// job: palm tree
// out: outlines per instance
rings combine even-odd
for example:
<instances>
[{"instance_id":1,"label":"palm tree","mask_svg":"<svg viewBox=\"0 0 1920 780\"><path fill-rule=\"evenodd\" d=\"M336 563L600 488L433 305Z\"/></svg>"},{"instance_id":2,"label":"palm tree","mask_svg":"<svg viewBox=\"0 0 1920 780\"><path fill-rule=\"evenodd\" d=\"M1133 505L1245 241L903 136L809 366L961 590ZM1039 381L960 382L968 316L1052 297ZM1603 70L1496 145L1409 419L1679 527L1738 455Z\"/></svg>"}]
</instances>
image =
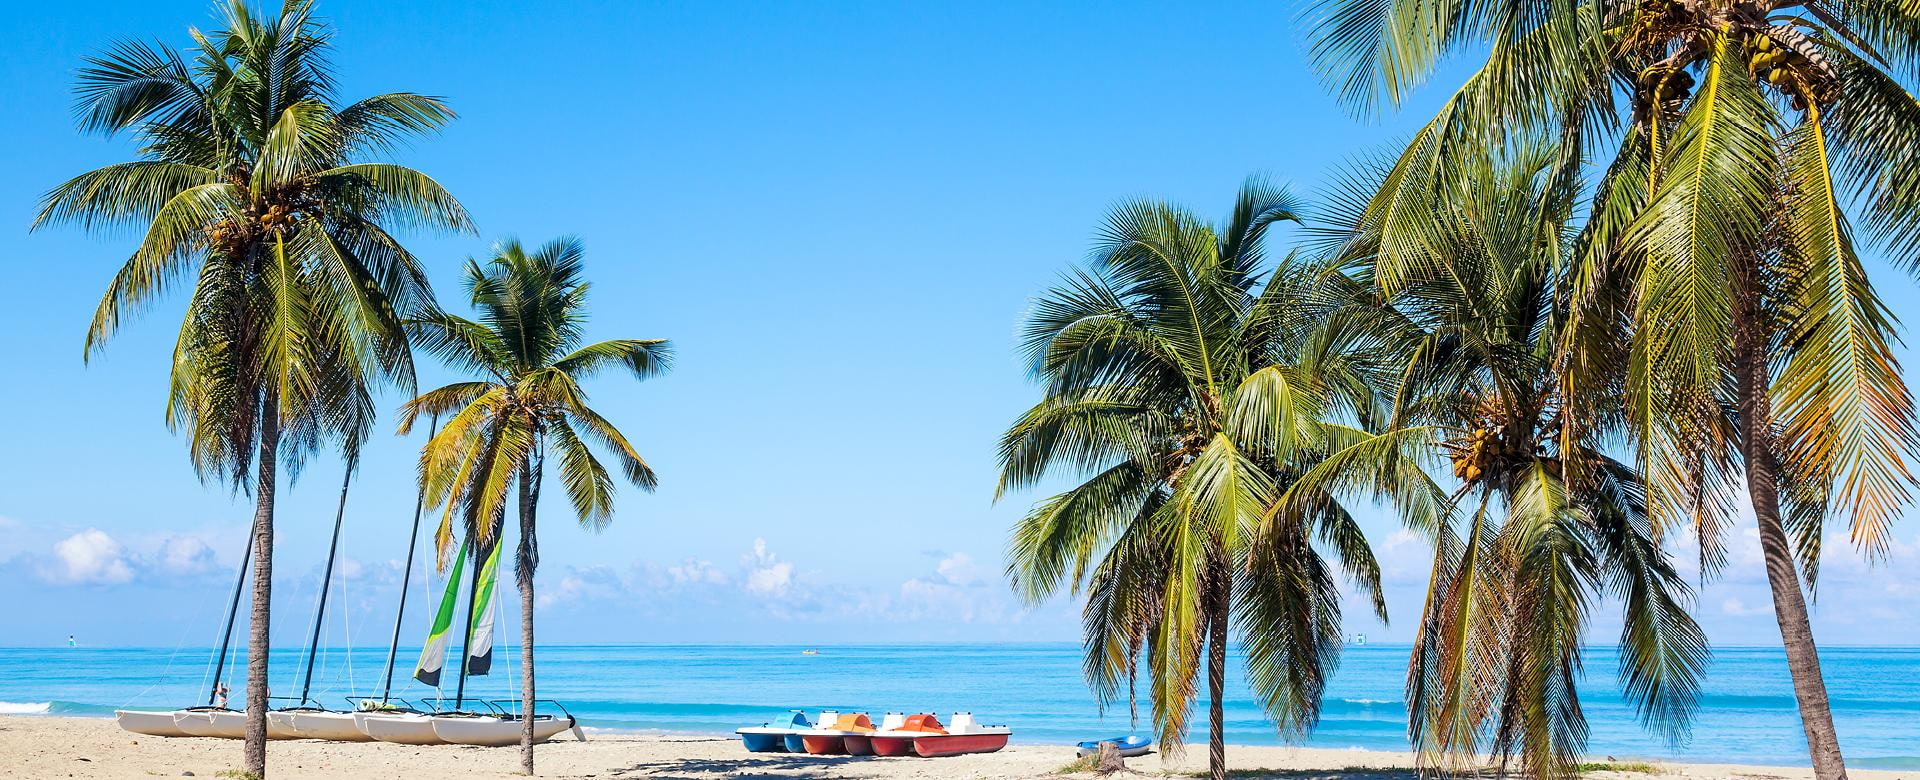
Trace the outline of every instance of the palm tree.
<instances>
[{"instance_id":1,"label":"palm tree","mask_svg":"<svg viewBox=\"0 0 1920 780\"><path fill-rule=\"evenodd\" d=\"M1285 262L1263 282L1263 243L1271 224L1296 219L1297 205L1287 193L1252 181L1242 189L1231 218L1217 229L1179 207L1157 202L1124 203L1109 214L1089 269L1077 272L1036 301L1025 325L1025 349L1046 397L1018 419L1002 439L1000 492L1032 486L1051 472L1077 473L1084 482L1038 504L1013 532L1008 573L1018 593L1036 603L1066 589L1084 593L1085 667L1090 686L1104 703L1117 699L1124 677L1130 705L1137 662L1144 651L1151 682L1152 714L1163 744L1176 754L1184 740L1203 651L1208 688L1210 766L1215 779L1225 777L1223 700L1229 623L1237 623L1254 692L1282 732L1293 737L1311 730L1340 645L1340 607L1334 572L1313 541L1318 538L1385 616L1376 563L1360 529L1343 507L1326 496L1300 513L1269 512L1291 475L1349 429L1336 421L1370 419L1375 411L1365 361L1340 323L1317 323L1309 271Z\"/></svg>"},{"instance_id":2,"label":"palm tree","mask_svg":"<svg viewBox=\"0 0 1920 780\"><path fill-rule=\"evenodd\" d=\"M1889 524L1909 499L1914 478L1905 462L1919 447L1911 398L1889 346L1894 325L1861 263L1851 222L1863 218L1869 240L1900 253L1920 247L1920 104L1901 81L1920 64L1920 4L1879 0L1520 0L1316 0L1312 49L1324 72L1351 104L1364 111L1398 103L1448 53L1486 48L1487 60L1409 145L1367 209L1383 223L1383 266L1410 268L1431 225L1411 204L1433 182L1456 177L1461 152L1521 132L1551 132L1574 160L1589 155L1605 169L1575 254L1572 297L1557 364L1573 384L1624 381L1627 417L1655 528L1692 524L1708 573L1724 564L1723 538L1742 481L1757 522L1765 566L1814 768L1822 780L1846 776L1801 589L1814 587L1826 515L1845 512L1854 543L1872 557L1886 550ZM1615 361L1588 348L1609 338L1623 341Z\"/></svg>"},{"instance_id":3,"label":"palm tree","mask_svg":"<svg viewBox=\"0 0 1920 780\"><path fill-rule=\"evenodd\" d=\"M466 211L432 179L406 167L362 160L408 138L436 130L454 117L439 100L410 93L388 93L335 109L327 30L305 0L290 0L278 13L262 17L237 0L226 8L223 29L194 35L196 48L184 53L155 44L123 42L89 61L78 77L79 121L84 129L112 135L128 131L140 140L140 159L84 173L47 193L35 224L72 223L88 229L143 224L145 237L108 286L86 337L89 357L119 326L123 314L149 305L183 277L193 286L174 353L167 416L169 427L186 430L196 471L246 489L251 471L254 497L252 613L248 651L246 771L264 776L269 614L277 467L295 469L324 442L350 439L372 416L371 388L390 383L410 390L414 373L398 311L430 299L430 288L415 259L386 230L395 224L470 230Z\"/></svg>"},{"instance_id":4,"label":"palm tree","mask_svg":"<svg viewBox=\"0 0 1920 780\"><path fill-rule=\"evenodd\" d=\"M588 285L581 277L585 249L578 240L563 237L529 253L516 241L501 242L485 265L469 260L464 279L479 321L431 308L407 324L420 347L456 368L482 376L426 392L404 406L399 432L406 434L421 413L449 419L422 451L421 467L426 505L443 510L437 537L442 560L451 551L456 515L479 550L493 543L510 492L517 488L519 532L515 575L521 598L523 772L533 774L534 648L534 576L539 560L535 518L548 451L557 457L562 484L582 525L598 532L612 520L615 481L585 440L592 439L609 452L628 481L649 492L657 485L654 472L613 424L589 407L580 381L606 369L623 369L642 380L663 374L670 366L671 348L665 340L611 340L580 346Z\"/></svg>"},{"instance_id":5,"label":"palm tree","mask_svg":"<svg viewBox=\"0 0 1920 780\"><path fill-rule=\"evenodd\" d=\"M1435 563L1407 680L1410 734L1423 764L1461 771L1483 752L1516 755L1531 778L1576 777L1587 734L1577 689L1589 613L1604 594L1621 606L1620 679L1645 720L1675 740L1684 734L1697 703L1698 680L1708 656L1705 638L1685 607L1693 595L1670 561L1647 514L1644 484L1633 468L1590 444L1594 432L1582 432L1567 451L1559 434L1563 425L1621 425L1619 385L1578 389L1560 383L1553 364L1568 305L1569 216L1580 188L1549 143L1523 138L1477 160L1420 207L1434 216L1424 263L1388 281L1376 277L1379 231L1363 207L1387 171L1362 169L1332 202L1361 206L1335 215L1332 234L1359 317L1372 315L1403 357L1388 431L1334 455L1294 484L1297 490L1313 490L1332 469L1351 469L1382 441L1420 442L1428 459L1450 461L1460 510L1434 529Z\"/></svg>"}]
</instances>

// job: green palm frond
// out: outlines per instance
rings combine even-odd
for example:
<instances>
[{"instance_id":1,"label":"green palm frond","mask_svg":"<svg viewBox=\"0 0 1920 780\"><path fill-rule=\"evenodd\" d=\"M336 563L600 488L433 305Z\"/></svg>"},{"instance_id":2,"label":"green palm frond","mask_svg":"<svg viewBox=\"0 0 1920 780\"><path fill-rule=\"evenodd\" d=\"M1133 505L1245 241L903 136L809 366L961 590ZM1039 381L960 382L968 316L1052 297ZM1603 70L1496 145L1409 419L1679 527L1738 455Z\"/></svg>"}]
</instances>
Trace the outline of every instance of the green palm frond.
<instances>
[{"instance_id":1,"label":"green palm frond","mask_svg":"<svg viewBox=\"0 0 1920 780\"><path fill-rule=\"evenodd\" d=\"M587 378L608 367L623 367L637 379L643 380L664 374L672 365L672 348L664 339L642 340L627 339L602 341L579 348L554 362L555 368L575 378Z\"/></svg>"}]
</instances>

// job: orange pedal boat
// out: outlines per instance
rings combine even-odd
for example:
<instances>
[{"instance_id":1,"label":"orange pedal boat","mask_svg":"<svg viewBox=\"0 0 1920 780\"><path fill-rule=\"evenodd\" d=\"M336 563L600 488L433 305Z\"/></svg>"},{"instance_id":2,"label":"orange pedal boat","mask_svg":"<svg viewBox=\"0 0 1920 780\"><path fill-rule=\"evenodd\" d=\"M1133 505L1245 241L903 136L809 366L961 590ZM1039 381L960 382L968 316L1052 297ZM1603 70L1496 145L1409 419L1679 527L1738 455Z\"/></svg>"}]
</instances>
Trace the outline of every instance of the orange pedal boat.
<instances>
[{"instance_id":1,"label":"orange pedal boat","mask_svg":"<svg viewBox=\"0 0 1920 780\"><path fill-rule=\"evenodd\" d=\"M872 747L866 736L874 732L875 728L867 715L863 713L843 713L831 724L822 723L816 728L798 733L806 753L818 755L872 755Z\"/></svg>"}]
</instances>

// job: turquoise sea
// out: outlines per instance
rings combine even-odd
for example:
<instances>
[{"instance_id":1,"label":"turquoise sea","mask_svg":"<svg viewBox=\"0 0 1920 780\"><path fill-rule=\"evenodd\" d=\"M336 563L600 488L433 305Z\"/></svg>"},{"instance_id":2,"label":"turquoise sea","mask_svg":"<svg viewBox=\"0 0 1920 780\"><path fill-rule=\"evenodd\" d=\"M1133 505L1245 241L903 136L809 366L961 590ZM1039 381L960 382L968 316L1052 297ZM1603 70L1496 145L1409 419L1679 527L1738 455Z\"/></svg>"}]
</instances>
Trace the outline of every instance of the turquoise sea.
<instances>
[{"instance_id":1,"label":"turquoise sea","mask_svg":"<svg viewBox=\"0 0 1920 780\"><path fill-rule=\"evenodd\" d=\"M820 646L818 655L803 655L801 646L605 645L542 647L538 657L542 696L560 699L591 728L629 731L720 734L791 708L855 711L972 711L987 720L1014 725L1017 743L1063 743L1130 732L1125 701L1103 714L1081 681L1079 648L1071 644L913 645ZM1807 764L1784 660L1779 649L1717 648L1690 743L1674 747L1643 731L1614 687L1615 658L1610 648L1591 650L1582 701L1592 729L1590 748L1594 756L1790 765ZM0 714L110 715L115 707L171 707L204 700L212 651L204 649L0 649ZM1839 730L1852 767L1920 769L1920 648L1822 648L1822 657ZM1402 681L1408 648L1376 645L1348 647L1329 690L1321 724L1306 744L1333 748L1406 749ZM386 647L324 653L314 698L339 707L349 695L377 694ZM1241 685L1229 687L1229 743L1279 743ZM490 699L511 696L519 661L502 647L492 676L477 679L469 688ZM301 652L275 651L275 695L296 693ZM409 683L395 693L412 699L431 698L433 690ZM405 677L418 650L402 648L400 677Z\"/></svg>"}]
</instances>

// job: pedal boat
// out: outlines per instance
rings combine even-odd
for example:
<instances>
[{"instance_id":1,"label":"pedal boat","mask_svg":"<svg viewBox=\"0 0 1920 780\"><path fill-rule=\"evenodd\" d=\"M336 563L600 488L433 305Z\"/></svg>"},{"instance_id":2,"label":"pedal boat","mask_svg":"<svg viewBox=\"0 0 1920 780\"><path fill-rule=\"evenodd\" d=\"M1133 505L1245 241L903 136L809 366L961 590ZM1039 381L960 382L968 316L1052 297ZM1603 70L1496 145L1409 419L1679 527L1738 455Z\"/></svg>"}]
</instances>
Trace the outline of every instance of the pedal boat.
<instances>
[{"instance_id":1,"label":"pedal boat","mask_svg":"<svg viewBox=\"0 0 1920 780\"><path fill-rule=\"evenodd\" d=\"M883 719L881 727L868 735L874 755L887 757L915 755L915 743L922 738L947 734L935 715L927 713L904 716L897 713L891 713Z\"/></svg>"},{"instance_id":2,"label":"pedal boat","mask_svg":"<svg viewBox=\"0 0 1920 780\"><path fill-rule=\"evenodd\" d=\"M746 749L752 752L787 752L785 736L812 728L813 724L801 710L791 710L759 726L739 728L736 732Z\"/></svg>"},{"instance_id":3,"label":"pedal boat","mask_svg":"<svg viewBox=\"0 0 1920 780\"><path fill-rule=\"evenodd\" d=\"M875 730L868 716L863 713L842 714L830 725L823 724L818 728L802 731L800 735L805 752L816 755L872 755L871 741L863 738ZM865 752L855 752L861 748Z\"/></svg>"},{"instance_id":4,"label":"pedal boat","mask_svg":"<svg viewBox=\"0 0 1920 780\"><path fill-rule=\"evenodd\" d=\"M1008 726L979 724L971 713L955 713L953 719L943 734L927 735L915 739L912 744L914 752L923 757L932 758L966 754L995 752L1005 747L1013 731Z\"/></svg>"}]
</instances>

